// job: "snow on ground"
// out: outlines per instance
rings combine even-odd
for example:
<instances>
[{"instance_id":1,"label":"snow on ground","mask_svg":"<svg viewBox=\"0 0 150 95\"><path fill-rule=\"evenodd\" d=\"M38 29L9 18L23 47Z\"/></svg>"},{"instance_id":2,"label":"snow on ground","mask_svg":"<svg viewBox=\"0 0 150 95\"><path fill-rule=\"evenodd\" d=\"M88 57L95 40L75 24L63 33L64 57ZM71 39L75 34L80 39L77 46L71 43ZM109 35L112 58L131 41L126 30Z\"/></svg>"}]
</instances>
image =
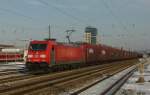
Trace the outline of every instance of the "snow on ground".
<instances>
[{"instance_id":1,"label":"snow on ground","mask_svg":"<svg viewBox=\"0 0 150 95\"><path fill-rule=\"evenodd\" d=\"M136 83L136 82L139 78L141 74L140 75L139 71L136 71L133 75L133 76L129 78L129 79L121 88L117 93L116 95L150 95L150 58L148 58L146 63L147 65L145 67L144 73L142 74L144 77L145 82L143 83Z\"/></svg>"},{"instance_id":2,"label":"snow on ground","mask_svg":"<svg viewBox=\"0 0 150 95\"><path fill-rule=\"evenodd\" d=\"M117 81L129 72L135 68L135 66L133 66L129 68L121 72L120 72L113 76L101 82L94 86L79 94L80 95L101 95L101 93L102 93Z\"/></svg>"}]
</instances>

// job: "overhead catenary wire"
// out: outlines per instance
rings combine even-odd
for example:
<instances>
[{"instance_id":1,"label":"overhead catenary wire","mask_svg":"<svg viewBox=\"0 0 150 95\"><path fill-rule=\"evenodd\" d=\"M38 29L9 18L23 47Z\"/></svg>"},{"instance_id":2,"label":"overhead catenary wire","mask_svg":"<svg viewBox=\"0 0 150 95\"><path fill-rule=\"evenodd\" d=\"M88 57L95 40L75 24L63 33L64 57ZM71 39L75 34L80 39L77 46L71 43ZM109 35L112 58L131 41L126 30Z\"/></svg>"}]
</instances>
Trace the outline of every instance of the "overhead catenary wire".
<instances>
[{"instance_id":1,"label":"overhead catenary wire","mask_svg":"<svg viewBox=\"0 0 150 95\"><path fill-rule=\"evenodd\" d=\"M126 26L127 25L124 25L122 21L121 21L117 15L114 15L117 13L113 13L115 12L111 9L113 8L109 8L111 7L107 4L108 3L104 1L106 0L101 0L106 8L107 8L110 14L111 15L112 15L117 22L118 23L124 28L122 28L126 33L130 33L130 30L129 32ZM124 35L120 35L118 36L122 38L121 39L124 37L127 37ZM126 48L126 44L124 44L125 46ZM130 43L132 42L127 42ZM119 39L118 41L120 41ZM121 41L121 43L122 43L122 42ZM126 42L125 41L125 43L126 43Z\"/></svg>"},{"instance_id":2,"label":"overhead catenary wire","mask_svg":"<svg viewBox=\"0 0 150 95\"><path fill-rule=\"evenodd\" d=\"M76 22L81 23L85 25L87 25L88 22L84 21L84 20L77 17L69 13L64 10L59 8L60 7L54 6L54 5L47 2L43 0L36 0L38 1L47 7L52 8L64 15L70 18L71 18L76 21ZM27 19L32 20L37 22L38 20L33 18L33 17L26 15L18 11L6 8L0 8L0 11L6 12L17 16L23 17Z\"/></svg>"},{"instance_id":3,"label":"overhead catenary wire","mask_svg":"<svg viewBox=\"0 0 150 95\"><path fill-rule=\"evenodd\" d=\"M23 17L30 20L35 20L30 16L28 16L22 13L11 9L5 8L0 8L0 11L6 12L12 14L16 15L17 16ZM6 31L4 30L2 30L2 33L6 33ZM15 33L17 32L16 28L15 31L12 32ZM13 26L14 27L17 27L15 26L14 25L13 23ZM7 24L7 26L9 25L11 24ZM23 26L22 25L22 27L23 27Z\"/></svg>"},{"instance_id":4,"label":"overhead catenary wire","mask_svg":"<svg viewBox=\"0 0 150 95\"><path fill-rule=\"evenodd\" d=\"M39 21L40 20L32 17L32 16L27 15L19 11L16 11L16 9L14 10L13 9L9 9L9 8L2 8L0 7L0 11L6 12L10 14L12 14L17 16L25 18L33 22L37 22L40 23L41 21ZM13 25L11 25L7 23L8 26L13 26L13 27L16 27L14 24ZM17 25L17 27L20 27L20 25ZM37 24L37 23L36 23ZM40 25L41 25L41 24ZM21 27L22 27L22 26ZM24 27L24 26L23 27Z\"/></svg>"},{"instance_id":5,"label":"overhead catenary wire","mask_svg":"<svg viewBox=\"0 0 150 95\"><path fill-rule=\"evenodd\" d=\"M38 1L44 5L46 6L54 9L62 14L71 18L74 20L83 24L87 24L85 20L84 22L84 20L79 18L75 16L70 14L64 10L59 8L58 7L51 4L43 0L36 0Z\"/></svg>"},{"instance_id":6,"label":"overhead catenary wire","mask_svg":"<svg viewBox=\"0 0 150 95\"><path fill-rule=\"evenodd\" d=\"M19 16L32 20L30 19L34 19L32 17L28 16L16 11L10 9L4 8L0 8L0 10L6 12Z\"/></svg>"},{"instance_id":7,"label":"overhead catenary wire","mask_svg":"<svg viewBox=\"0 0 150 95\"><path fill-rule=\"evenodd\" d=\"M110 13L118 23L122 26L124 31L127 32L129 32L127 28L123 23L118 17L119 16L116 16L114 12L110 7L105 1L106 0L101 0L103 3L105 7L106 8L107 8ZM100 0L98 0L98 1L99 1Z\"/></svg>"}]
</instances>

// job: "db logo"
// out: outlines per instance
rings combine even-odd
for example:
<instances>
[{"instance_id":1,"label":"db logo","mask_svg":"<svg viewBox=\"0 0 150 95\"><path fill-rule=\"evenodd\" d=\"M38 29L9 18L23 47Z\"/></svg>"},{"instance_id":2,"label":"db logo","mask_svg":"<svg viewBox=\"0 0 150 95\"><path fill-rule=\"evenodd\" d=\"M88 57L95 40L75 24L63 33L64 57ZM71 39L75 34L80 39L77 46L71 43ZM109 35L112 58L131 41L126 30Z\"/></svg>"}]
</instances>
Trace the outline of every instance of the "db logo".
<instances>
[{"instance_id":1,"label":"db logo","mask_svg":"<svg viewBox=\"0 0 150 95\"><path fill-rule=\"evenodd\" d=\"M89 53L94 53L94 51L91 47L89 50Z\"/></svg>"},{"instance_id":2,"label":"db logo","mask_svg":"<svg viewBox=\"0 0 150 95\"><path fill-rule=\"evenodd\" d=\"M106 51L104 50L102 50L101 53L102 55L106 55Z\"/></svg>"}]
</instances>

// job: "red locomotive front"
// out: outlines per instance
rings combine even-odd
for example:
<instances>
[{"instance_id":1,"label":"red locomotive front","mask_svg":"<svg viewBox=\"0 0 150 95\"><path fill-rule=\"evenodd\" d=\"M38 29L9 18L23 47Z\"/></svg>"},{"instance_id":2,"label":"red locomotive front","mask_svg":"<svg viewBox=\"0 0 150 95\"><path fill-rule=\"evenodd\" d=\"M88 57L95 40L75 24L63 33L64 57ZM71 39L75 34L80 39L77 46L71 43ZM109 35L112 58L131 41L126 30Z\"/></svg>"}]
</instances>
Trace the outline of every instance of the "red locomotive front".
<instances>
[{"instance_id":1,"label":"red locomotive front","mask_svg":"<svg viewBox=\"0 0 150 95\"><path fill-rule=\"evenodd\" d=\"M48 65L50 61L50 56L49 52L50 53L52 49L51 49L53 45L51 45L55 43L52 41L31 41L30 45L29 46L27 60L26 64L27 68L32 69L38 68L37 69L40 67L45 67L43 68L48 67Z\"/></svg>"}]
</instances>

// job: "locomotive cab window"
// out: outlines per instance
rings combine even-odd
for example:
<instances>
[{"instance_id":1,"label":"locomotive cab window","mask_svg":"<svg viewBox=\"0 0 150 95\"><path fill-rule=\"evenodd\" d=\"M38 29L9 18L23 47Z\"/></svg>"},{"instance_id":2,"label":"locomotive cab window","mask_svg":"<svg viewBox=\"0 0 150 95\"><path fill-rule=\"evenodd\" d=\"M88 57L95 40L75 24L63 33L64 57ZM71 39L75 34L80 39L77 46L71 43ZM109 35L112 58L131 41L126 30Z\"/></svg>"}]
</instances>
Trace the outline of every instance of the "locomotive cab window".
<instances>
[{"instance_id":1,"label":"locomotive cab window","mask_svg":"<svg viewBox=\"0 0 150 95\"><path fill-rule=\"evenodd\" d=\"M34 51L39 50L46 50L47 46L47 44L31 44L30 46L30 50L36 50Z\"/></svg>"}]
</instances>

